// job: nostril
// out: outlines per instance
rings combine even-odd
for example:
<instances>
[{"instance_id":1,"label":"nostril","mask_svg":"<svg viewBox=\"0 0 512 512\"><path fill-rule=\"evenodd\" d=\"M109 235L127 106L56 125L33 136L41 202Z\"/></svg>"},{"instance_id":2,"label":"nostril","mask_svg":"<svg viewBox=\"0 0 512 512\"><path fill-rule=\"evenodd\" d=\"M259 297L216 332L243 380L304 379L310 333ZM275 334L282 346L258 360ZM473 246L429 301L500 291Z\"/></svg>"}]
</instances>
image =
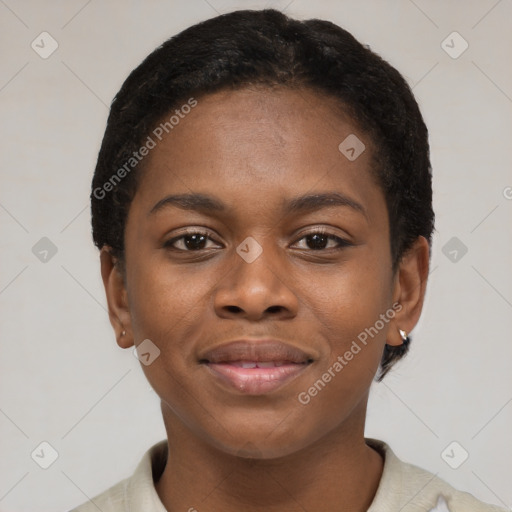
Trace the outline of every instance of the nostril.
<instances>
[{"instance_id":1,"label":"nostril","mask_svg":"<svg viewBox=\"0 0 512 512\"><path fill-rule=\"evenodd\" d=\"M230 305L225 307L231 312L235 312L236 313L241 311L242 309L239 307L238 306Z\"/></svg>"},{"instance_id":2,"label":"nostril","mask_svg":"<svg viewBox=\"0 0 512 512\"><path fill-rule=\"evenodd\" d=\"M267 311L271 313L278 312L281 310L281 306L272 306L268 308L267 307Z\"/></svg>"}]
</instances>

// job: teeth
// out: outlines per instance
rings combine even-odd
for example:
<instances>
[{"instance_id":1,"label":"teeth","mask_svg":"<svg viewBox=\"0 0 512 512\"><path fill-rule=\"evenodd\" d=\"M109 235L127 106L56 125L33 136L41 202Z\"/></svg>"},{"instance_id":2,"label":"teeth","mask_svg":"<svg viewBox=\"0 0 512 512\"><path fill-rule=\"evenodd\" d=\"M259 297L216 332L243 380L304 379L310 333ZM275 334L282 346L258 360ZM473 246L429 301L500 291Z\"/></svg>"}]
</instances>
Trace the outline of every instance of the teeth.
<instances>
[{"instance_id":1,"label":"teeth","mask_svg":"<svg viewBox=\"0 0 512 512\"><path fill-rule=\"evenodd\" d=\"M232 364L231 365L243 368L269 368L278 367L283 365L286 363L283 361L265 361L267 362L260 361L256 362L252 361L234 361L228 364Z\"/></svg>"},{"instance_id":2,"label":"teeth","mask_svg":"<svg viewBox=\"0 0 512 512\"><path fill-rule=\"evenodd\" d=\"M257 363L252 361L233 361L226 364L242 368L255 368L257 367Z\"/></svg>"},{"instance_id":3,"label":"teeth","mask_svg":"<svg viewBox=\"0 0 512 512\"><path fill-rule=\"evenodd\" d=\"M272 361L268 362L257 362L257 366L260 368L271 368L277 366L276 362Z\"/></svg>"}]
</instances>

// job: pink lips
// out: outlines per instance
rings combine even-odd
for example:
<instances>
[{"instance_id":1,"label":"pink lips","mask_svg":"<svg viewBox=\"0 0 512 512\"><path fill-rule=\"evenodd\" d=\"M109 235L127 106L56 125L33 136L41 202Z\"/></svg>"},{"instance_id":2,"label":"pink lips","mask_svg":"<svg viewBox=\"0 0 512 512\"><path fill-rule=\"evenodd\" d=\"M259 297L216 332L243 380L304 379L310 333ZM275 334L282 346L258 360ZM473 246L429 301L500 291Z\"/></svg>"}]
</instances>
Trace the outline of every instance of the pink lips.
<instances>
[{"instance_id":1,"label":"pink lips","mask_svg":"<svg viewBox=\"0 0 512 512\"><path fill-rule=\"evenodd\" d=\"M266 339L264 340L239 340L224 344L203 354L200 360L211 373L225 383L242 393L254 395L263 394L275 390L296 377L306 369L313 360L311 356L294 346L277 340Z\"/></svg>"}]
</instances>

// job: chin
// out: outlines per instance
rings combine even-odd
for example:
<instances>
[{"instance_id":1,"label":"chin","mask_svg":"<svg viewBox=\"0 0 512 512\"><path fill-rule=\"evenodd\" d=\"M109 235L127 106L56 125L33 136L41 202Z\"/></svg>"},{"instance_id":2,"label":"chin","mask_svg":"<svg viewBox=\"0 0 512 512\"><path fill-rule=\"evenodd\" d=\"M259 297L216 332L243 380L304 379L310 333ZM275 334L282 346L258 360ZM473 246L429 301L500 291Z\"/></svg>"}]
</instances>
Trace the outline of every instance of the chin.
<instances>
[{"instance_id":1,"label":"chin","mask_svg":"<svg viewBox=\"0 0 512 512\"><path fill-rule=\"evenodd\" d=\"M273 430L265 431L260 430L252 435L240 428L238 436L229 436L224 439L212 439L211 442L215 447L225 453L246 459L250 459L267 460L281 458L297 452L306 446L305 440L292 438L289 432L285 437L286 441L280 438L276 438L271 436Z\"/></svg>"}]
</instances>

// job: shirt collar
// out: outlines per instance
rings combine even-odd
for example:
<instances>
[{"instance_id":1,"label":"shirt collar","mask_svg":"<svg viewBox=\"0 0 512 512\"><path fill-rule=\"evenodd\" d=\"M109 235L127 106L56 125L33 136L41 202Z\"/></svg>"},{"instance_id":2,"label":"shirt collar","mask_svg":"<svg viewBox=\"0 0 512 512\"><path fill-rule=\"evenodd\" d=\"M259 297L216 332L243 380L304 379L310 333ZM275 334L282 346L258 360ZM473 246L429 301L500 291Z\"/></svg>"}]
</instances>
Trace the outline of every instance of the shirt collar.
<instances>
[{"instance_id":1,"label":"shirt collar","mask_svg":"<svg viewBox=\"0 0 512 512\"><path fill-rule=\"evenodd\" d=\"M145 512L167 512L156 491L154 479L158 479L162 473L166 462L168 446L167 440L162 440L153 446L146 452L136 468L125 489L126 495L125 499L128 512L139 512L143 510Z\"/></svg>"},{"instance_id":2,"label":"shirt collar","mask_svg":"<svg viewBox=\"0 0 512 512\"><path fill-rule=\"evenodd\" d=\"M167 440L162 440L150 448L144 455L132 476L129 480L125 489L126 494L125 498L128 505L128 512L139 512L143 510L147 512L167 512L158 495L155 488L155 482L161 475L166 463L168 448ZM403 476L401 462L386 443L377 439L365 438L366 444L379 452L384 459L383 471L376 494L368 512L396 512L395 506L399 503L399 492L394 501L392 490L401 489ZM384 503L386 508L382 508Z\"/></svg>"}]
</instances>

